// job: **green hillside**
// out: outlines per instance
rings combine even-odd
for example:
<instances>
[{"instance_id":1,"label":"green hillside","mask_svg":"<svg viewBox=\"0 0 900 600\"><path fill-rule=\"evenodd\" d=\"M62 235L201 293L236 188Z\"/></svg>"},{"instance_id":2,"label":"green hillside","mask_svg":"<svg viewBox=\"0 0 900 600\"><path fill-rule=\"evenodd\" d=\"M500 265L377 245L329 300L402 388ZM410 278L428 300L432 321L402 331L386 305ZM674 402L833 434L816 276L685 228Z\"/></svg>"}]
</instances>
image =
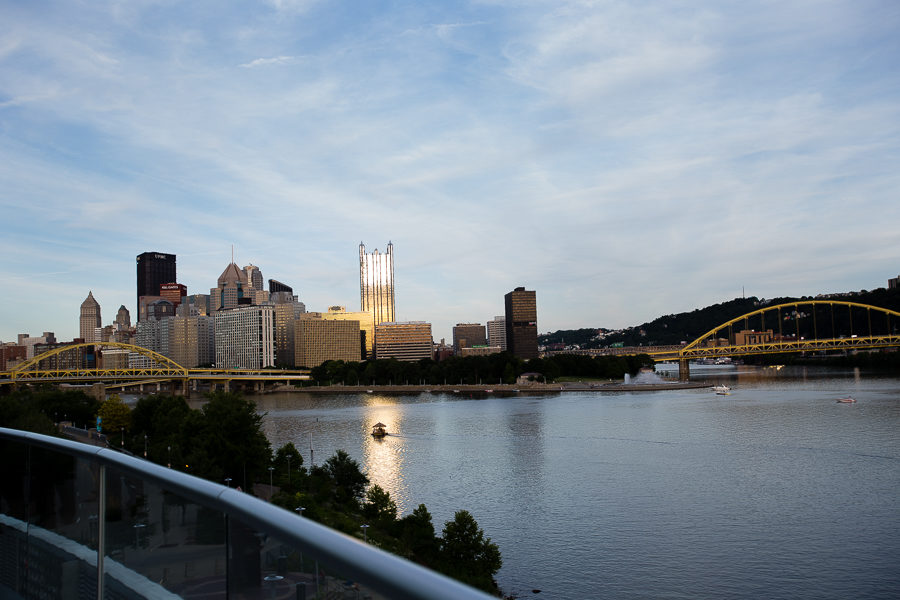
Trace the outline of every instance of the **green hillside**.
<instances>
[{"instance_id":1,"label":"green hillside","mask_svg":"<svg viewBox=\"0 0 900 600\"><path fill-rule=\"evenodd\" d=\"M819 300L829 300L853 302L867 304L900 312L900 290L880 288L872 291L867 290L816 297L760 299L756 297L740 298L687 312L662 316L652 321L615 332L602 328L591 328L572 330L563 330L539 336L539 345L562 344L566 345L577 344L583 348L601 348L619 344L626 346L673 345L691 341L729 320L767 306L798 301ZM867 334L870 320L875 334L890 326L892 330L900 327L900 322L887 324L885 319L880 316L871 320L865 310L836 309L825 314L826 308L816 312L817 320L806 318L797 322L781 323L792 331L799 329L801 335L811 335L814 321L820 335L830 334L833 321L835 335L851 332L851 320L853 324L852 333ZM777 330L778 325L770 322L766 326ZM751 323L751 327L761 327L760 323Z\"/></svg>"}]
</instances>

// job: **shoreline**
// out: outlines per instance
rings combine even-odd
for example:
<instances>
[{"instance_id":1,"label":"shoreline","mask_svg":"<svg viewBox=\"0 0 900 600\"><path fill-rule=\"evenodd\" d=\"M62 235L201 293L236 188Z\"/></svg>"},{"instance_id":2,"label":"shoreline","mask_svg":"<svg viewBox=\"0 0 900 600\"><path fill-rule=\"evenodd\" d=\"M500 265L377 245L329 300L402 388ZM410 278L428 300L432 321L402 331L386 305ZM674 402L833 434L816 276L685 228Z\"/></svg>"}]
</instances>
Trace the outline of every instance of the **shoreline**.
<instances>
[{"instance_id":1,"label":"shoreline","mask_svg":"<svg viewBox=\"0 0 900 600\"><path fill-rule=\"evenodd\" d=\"M686 382L668 382L648 384L622 383L609 383L563 382L554 384L540 383L531 383L519 385L511 384L497 384L423 385L419 384L405 385L339 385L297 387L293 386L279 386L263 393L295 392L319 394L340 394L344 393L361 394L369 393L390 394L444 393L513 395L520 394L558 392L643 392L710 388L710 383Z\"/></svg>"}]
</instances>

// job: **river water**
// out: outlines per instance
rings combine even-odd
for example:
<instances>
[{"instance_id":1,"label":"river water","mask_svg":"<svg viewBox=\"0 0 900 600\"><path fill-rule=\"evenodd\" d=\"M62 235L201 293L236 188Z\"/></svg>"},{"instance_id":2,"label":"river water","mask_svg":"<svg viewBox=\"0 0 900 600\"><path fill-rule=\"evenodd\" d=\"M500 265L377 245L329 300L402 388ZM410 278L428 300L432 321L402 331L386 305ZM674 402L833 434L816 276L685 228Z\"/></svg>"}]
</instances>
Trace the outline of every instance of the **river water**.
<instances>
[{"instance_id":1,"label":"river water","mask_svg":"<svg viewBox=\"0 0 900 600\"><path fill-rule=\"evenodd\" d=\"M404 515L423 502L431 513L438 532L459 508L468 510L501 550L504 565L496 577L504 592L522 598L900 598L900 379L846 370L732 367L693 370L692 379L732 385L732 395L718 397L708 389L621 393L574 392L467 397L458 394L348 395L274 394L258 397L266 433L274 447L293 441L309 465L311 452L317 465L341 448L357 459L372 481L387 489ZM368 431L379 420L391 434L383 440L373 440ZM858 400L855 404L836 403L836 399L850 394Z\"/></svg>"}]
</instances>

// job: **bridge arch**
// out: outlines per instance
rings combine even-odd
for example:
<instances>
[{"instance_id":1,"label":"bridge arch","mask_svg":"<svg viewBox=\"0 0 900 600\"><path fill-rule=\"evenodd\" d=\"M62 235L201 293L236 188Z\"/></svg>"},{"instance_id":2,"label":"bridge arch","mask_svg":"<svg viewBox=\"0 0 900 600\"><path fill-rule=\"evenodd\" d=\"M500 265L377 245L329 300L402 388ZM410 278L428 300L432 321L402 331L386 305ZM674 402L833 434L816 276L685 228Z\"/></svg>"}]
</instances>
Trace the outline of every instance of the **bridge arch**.
<instances>
[{"instance_id":1,"label":"bridge arch","mask_svg":"<svg viewBox=\"0 0 900 600\"><path fill-rule=\"evenodd\" d=\"M66 345L49 350L21 364L10 372L11 380L31 379L33 375L40 372L38 368L41 362L54 356L90 347L113 347L127 350L149 358L157 363L156 367L134 370L142 371L146 374L180 377L188 377L188 370L168 357L149 349L132 344L117 342L91 342ZM71 370L84 371L83 367Z\"/></svg>"},{"instance_id":2,"label":"bridge arch","mask_svg":"<svg viewBox=\"0 0 900 600\"><path fill-rule=\"evenodd\" d=\"M871 315L873 311L884 315L886 319L886 332L890 338L892 331L890 317L900 318L900 312L862 303L832 300L803 300L799 301L766 306L729 320L703 334L680 349L679 356L689 355L711 339L716 346L722 331L728 329L727 345L735 345L734 326L742 322L747 325L753 317L758 317L763 325L761 329L765 329L765 315L774 313L779 327L779 336L784 335L781 327L784 321L782 310L786 312L789 320L793 321L796 326L795 336L799 338L800 326L800 319L812 317L813 337L818 340L818 325L816 318L818 308L827 307L831 313L831 337L835 338L834 307L847 307L852 334L853 309L865 310L867 317L867 337L873 337ZM802 307L812 307L811 313L807 314L802 311ZM894 327L900 326L900 320L896 320Z\"/></svg>"}]
</instances>

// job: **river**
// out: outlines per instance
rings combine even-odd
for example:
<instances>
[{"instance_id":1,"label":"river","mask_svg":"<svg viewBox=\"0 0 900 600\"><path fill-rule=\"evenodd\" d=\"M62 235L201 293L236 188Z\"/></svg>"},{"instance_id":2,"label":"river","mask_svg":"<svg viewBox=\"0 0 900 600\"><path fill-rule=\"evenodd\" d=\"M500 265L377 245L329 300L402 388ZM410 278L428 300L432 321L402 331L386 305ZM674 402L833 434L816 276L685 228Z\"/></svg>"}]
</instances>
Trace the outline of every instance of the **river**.
<instances>
[{"instance_id":1,"label":"river","mask_svg":"<svg viewBox=\"0 0 900 600\"><path fill-rule=\"evenodd\" d=\"M404 515L423 502L431 513L438 532L459 508L468 510L501 550L504 564L496 578L504 592L522 598L900 598L900 379L850 370L740 367L693 369L692 378L732 386L731 396L717 396L707 389L620 393L574 392L465 397L458 394L354 395L271 394L257 397L266 433L274 448L292 441L309 464L311 456L318 465L340 448L359 461L371 480L388 490ZM381 420L391 435L382 440L373 439L368 431ZM848 394L858 399L853 405L835 402Z\"/></svg>"}]
</instances>

